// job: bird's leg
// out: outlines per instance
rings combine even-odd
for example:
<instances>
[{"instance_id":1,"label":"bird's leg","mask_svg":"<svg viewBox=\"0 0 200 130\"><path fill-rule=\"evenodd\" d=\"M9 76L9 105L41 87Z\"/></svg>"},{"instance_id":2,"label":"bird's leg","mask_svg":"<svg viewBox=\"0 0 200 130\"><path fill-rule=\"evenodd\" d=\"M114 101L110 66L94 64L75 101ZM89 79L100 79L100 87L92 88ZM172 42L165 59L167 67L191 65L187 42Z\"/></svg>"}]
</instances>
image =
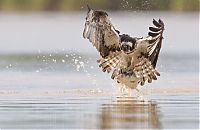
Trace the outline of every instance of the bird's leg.
<instances>
[{"instance_id":1,"label":"bird's leg","mask_svg":"<svg viewBox=\"0 0 200 130\"><path fill-rule=\"evenodd\" d=\"M127 88L128 95L126 96L131 97L132 95L132 89L131 88Z\"/></svg>"},{"instance_id":2,"label":"bird's leg","mask_svg":"<svg viewBox=\"0 0 200 130\"><path fill-rule=\"evenodd\" d=\"M118 86L118 90L117 91L118 97L123 97L124 93L123 95L124 91L124 86L125 85L121 84L116 85Z\"/></svg>"},{"instance_id":3,"label":"bird's leg","mask_svg":"<svg viewBox=\"0 0 200 130\"><path fill-rule=\"evenodd\" d=\"M126 86L123 84L120 91L121 91L122 95L124 95L126 91Z\"/></svg>"},{"instance_id":4,"label":"bird's leg","mask_svg":"<svg viewBox=\"0 0 200 130\"><path fill-rule=\"evenodd\" d=\"M122 84L121 85L119 89L120 92L123 97L125 96L126 97L130 97L132 94L132 89Z\"/></svg>"},{"instance_id":5,"label":"bird's leg","mask_svg":"<svg viewBox=\"0 0 200 130\"><path fill-rule=\"evenodd\" d=\"M120 93L122 94L123 92L123 87L121 85L119 88Z\"/></svg>"}]
</instances>

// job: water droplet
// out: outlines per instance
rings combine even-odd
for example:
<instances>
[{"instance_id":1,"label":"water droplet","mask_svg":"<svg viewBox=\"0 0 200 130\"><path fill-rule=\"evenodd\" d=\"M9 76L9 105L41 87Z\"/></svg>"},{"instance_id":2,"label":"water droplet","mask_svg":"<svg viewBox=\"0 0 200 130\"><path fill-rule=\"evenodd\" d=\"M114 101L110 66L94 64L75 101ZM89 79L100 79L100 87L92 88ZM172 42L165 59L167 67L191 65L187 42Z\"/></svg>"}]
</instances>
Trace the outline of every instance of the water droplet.
<instances>
[{"instance_id":1,"label":"water droplet","mask_svg":"<svg viewBox=\"0 0 200 130\"><path fill-rule=\"evenodd\" d=\"M78 62L78 60L76 59L74 61L76 65Z\"/></svg>"},{"instance_id":2,"label":"water droplet","mask_svg":"<svg viewBox=\"0 0 200 130\"><path fill-rule=\"evenodd\" d=\"M76 68L77 71L79 71L81 66L79 65L77 65Z\"/></svg>"},{"instance_id":3,"label":"water droplet","mask_svg":"<svg viewBox=\"0 0 200 130\"><path fill-rule=\"evenodd\" d=\"M57 62L56 59L53 59L53 62L56 63Z\"/></svg>"},{"instance_id":4,"label":"water droplet","mask_svg":"<svg viewBox=\"0 0 200 130\"><path fill-rule=\"evenodd\" d=\"M82 67L84 67L84 62L81 61L79 62Z\"/></svg>"},{"instance_id":5,"label":"water droplet","mask_svg":"<svg viewBox=\"0 0 200 130\"><path fill-rule=\"evenodd\" d=\"M97 88L97 92L100 93L104 92L100 89L98 88Z\"/></svg>"}]
</instances>

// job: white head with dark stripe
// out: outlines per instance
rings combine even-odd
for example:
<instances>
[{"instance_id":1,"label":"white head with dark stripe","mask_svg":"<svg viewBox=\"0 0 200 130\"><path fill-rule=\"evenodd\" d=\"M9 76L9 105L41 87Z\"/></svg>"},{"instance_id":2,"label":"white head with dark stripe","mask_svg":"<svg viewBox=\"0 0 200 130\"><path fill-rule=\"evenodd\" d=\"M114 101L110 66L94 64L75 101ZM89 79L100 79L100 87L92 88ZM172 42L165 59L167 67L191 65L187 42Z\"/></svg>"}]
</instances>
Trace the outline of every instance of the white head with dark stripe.
<instances>
[{"instance_id":1,"label":"white head with dark stripe","mask_svg":"<svg viewBox=\"0 0 200 130\"><path fill-rule=\"evenodd\" d=\"M120 35L121 44L121 48L125 53L129 53L132 52L135 47L135 45L136 39L133 38L128 35L124 34L122 35Z\"/></svg>"}]
</instances>

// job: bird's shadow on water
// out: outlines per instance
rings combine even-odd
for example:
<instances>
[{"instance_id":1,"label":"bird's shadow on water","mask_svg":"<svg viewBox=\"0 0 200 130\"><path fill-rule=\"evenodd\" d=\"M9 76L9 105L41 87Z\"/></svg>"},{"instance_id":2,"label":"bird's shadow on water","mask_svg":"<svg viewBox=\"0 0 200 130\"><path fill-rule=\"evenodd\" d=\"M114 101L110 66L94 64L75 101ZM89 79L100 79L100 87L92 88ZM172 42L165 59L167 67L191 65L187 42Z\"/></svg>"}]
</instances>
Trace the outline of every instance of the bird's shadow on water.
<instances>
[{"instance_id":1,"label":"bird's shadow on water","mask_svg":"<svg viewBox=\"0 0 200 130\"><path fill-rule=\"evenodd\" d=\"M100 117L100 126L98 126L102 129L107 129L120 128L124 129L129 128L140 128L149 129L147 128L154 129L161 129L161 124L159 118L160 117L159 114L157 105L155 102L149 101L144 102L142 101L138 101L136 98L132 97L119 97L121 98L117 98L113 103L109 104L102 104L102 109L99 119Z\"/></svg>"}]
</instances>

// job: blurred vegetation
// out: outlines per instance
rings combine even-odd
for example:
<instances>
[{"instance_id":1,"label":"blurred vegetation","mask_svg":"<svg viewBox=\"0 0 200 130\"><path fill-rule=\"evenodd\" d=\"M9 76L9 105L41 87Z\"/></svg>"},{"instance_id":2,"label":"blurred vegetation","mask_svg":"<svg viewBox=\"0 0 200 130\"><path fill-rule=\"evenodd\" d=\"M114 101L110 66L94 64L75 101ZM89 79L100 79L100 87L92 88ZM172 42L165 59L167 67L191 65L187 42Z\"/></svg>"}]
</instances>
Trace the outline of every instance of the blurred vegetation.
<instances>
[{"instance_id":1,"label":"blurred vegetation","mask_svg":"<svg viewBox=\"0 0 200 130\"><path fill-rule=\"evenodd\" d=\"M200 0L0 0L0 11L61 11L78 10L82 10L86 9L87 4L96 9L117 10L162 10L183 11L199 11L199 4Z\"/></svg>"}]
</instances>

